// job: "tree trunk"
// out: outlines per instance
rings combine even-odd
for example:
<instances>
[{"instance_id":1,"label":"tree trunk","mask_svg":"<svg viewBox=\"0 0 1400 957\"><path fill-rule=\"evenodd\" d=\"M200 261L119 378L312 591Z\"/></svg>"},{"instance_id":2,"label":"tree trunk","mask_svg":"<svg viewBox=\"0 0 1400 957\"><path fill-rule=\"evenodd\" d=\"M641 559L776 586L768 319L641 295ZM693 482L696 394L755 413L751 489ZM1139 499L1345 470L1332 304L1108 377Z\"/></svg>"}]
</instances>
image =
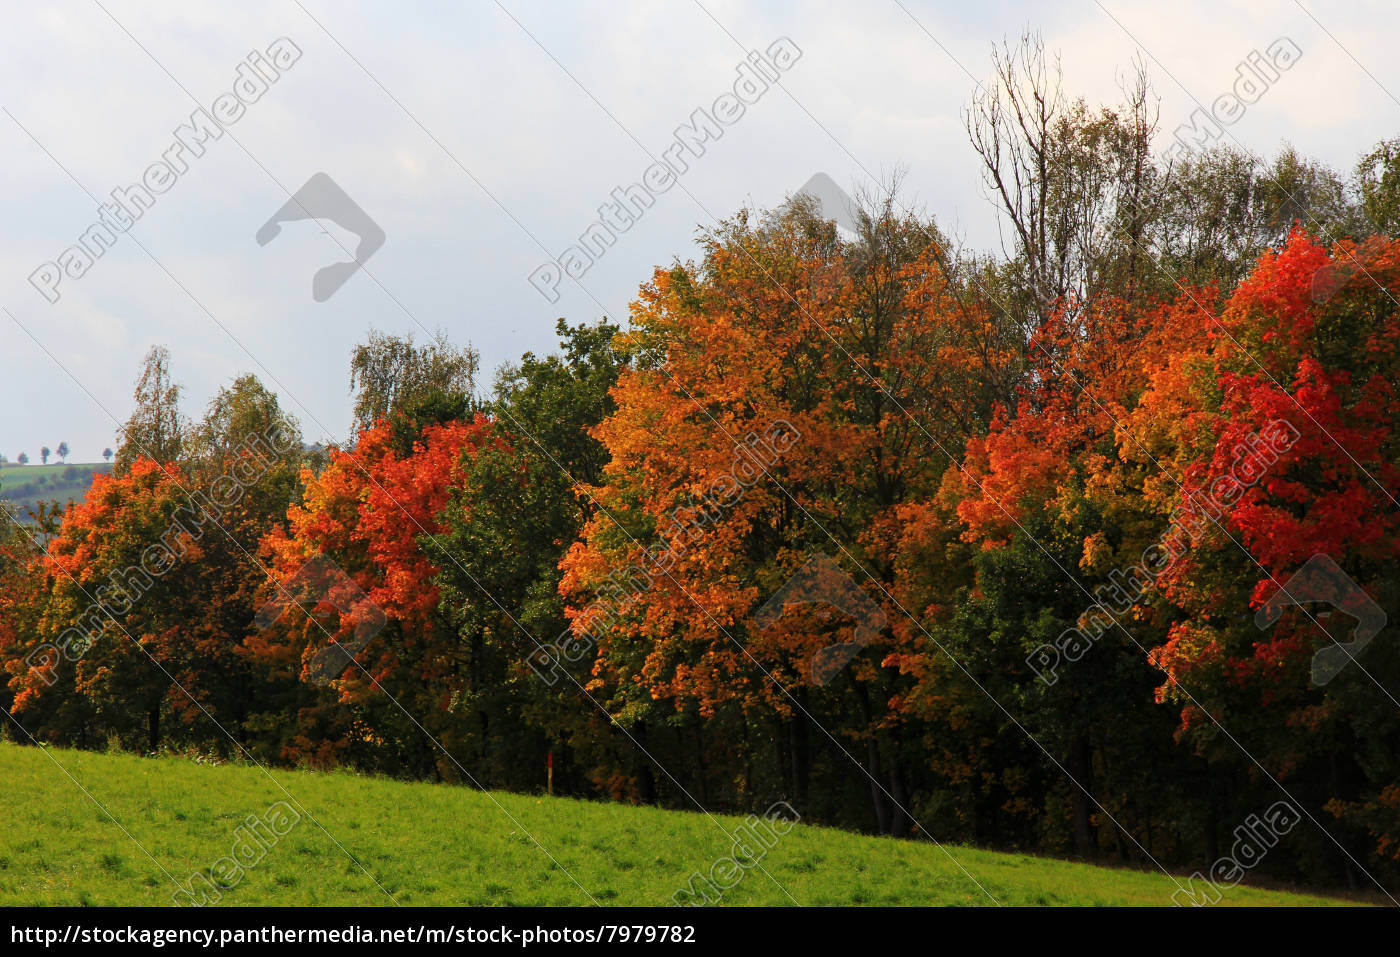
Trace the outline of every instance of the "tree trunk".
<instances>
[{"instance_id":1,"label":"tree trunk","mask_svg":"<svg viewBox=\"0 0 1400 957\"><path fill-rule=\"evenodd\" d=\"M881 773L878 743L875 737L872 733L867 740L867 750L868 772L870 777L873 806L876 822L877 834L889 834L889 822L885 796L879 781Z\"/></svg>"},{"instance_id":2,"label":"tree trunk","mask_svg":"<svg viewBox=\"0 0 1400 957\"><path fill-rule=\"evenodd\" d=\"M1205 832L1206 846L1206 863L1209 865L1220 858L1219 841L1219 827L1220 813L1216 782L1214 775L1210 775L1209 782L1207 816Z\"/></svg>"},{"instance_id":3,"label":"tree trunk","mask_svg":"<svg viewBox=\"0 0 1400 957\"><path fill-rule=\"evenodd\" d=\"M805 814L808 805L811 765L811 748L809 724L805 710L807 703L806 688L798 688L798 702L801 707L794 714L789 723L789 731L793 786L793 792L799 811Z\"/></svg>"},{"instance_id":4,"label":"tree trunk","mask_svg":"<svg viewBox=\"0 0 1400 957\"><path fill-rule=\"evenodd\" d=\"M896 755L894 765L890 772L890 793L892 797L891 808L892 821L891 834L896 837L907 837L912 829L912 818L908 811L908 797L903 769Z\"/></svg>"},{"instance_id":5,"label":"tree trunk","mask_svg":"<svg viewBox=\"0 0 1400 957\"><path fill-rule=\"evenodd\" d=\"M644 804L651 805L655 804L657 800L656 783L650 760L642 749L649 750L647 742L646 726L644 722L636 726L634 736L640 747L637 753L637 757L639 765L638 776L639 797Z\"/></svg>"},{"instance_id":6,"label":"tree trunk","mask_svg":"<svg viewBox=\"0 0 1400 957\"><path fill-rule=\"evenodd\" d=\"M148 712L148 741L149 749L152 754L156 753L159 747L160 733L159 723L160 719L160 705L158 701Z\"/></svg>"},{"instance_id":7,"label":"tree trunk","mask_svg":"<svg viewBox=\"0 0 1400 957\"><path fill-rule=\"evenodd\" d=\"M867 692L863 685L855 683L856 696L860 705L867 738L867 773L869 777L877 834L889 834L888 809L880 780L882 775L877 735L872 726L872 716Z\"/></svg>"},{"instance_id":8,"label":"tree trunk","mask_svg":"<svg viewBox=\"0 0 1400 957\"><path fill-rule=\"evenodd\" d=\"M709 800L707 782L707 769L705 759L705 750L701 724L698 720L693 726L694 738L696 749L696 756L697 779L700 803L702 807L709 807Z\"/></svg>"},{"instance_id":9,"label":"tree trunk","mask_svg":"<svg viewBox=\"0 0 1400 957\"><path fill-rule=\"evenodd\" d=\"M1072 745L1069 764L1069 772L1074 779L1071 783L1071 804L1076 852L1080 857L1089 858L1095 856L1096 842L1092 819L1093 806L1092 799L1092 757L1091 744L1087 734L1079 734Z\"/></svg>"}]
</instances>

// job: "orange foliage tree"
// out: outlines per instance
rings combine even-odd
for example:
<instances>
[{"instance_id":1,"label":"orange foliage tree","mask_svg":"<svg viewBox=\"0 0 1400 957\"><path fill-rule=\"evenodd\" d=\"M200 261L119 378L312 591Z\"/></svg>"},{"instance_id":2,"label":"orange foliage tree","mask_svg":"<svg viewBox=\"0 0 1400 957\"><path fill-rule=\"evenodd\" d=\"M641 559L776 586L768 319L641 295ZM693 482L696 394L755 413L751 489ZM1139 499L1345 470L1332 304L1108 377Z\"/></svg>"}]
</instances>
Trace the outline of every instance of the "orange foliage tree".
<instances>
[{"instance_id":1,"label":"orange foliage tree","mask_svg":"<svg viewBox=\"0 0 1400 957\"><path fill-rule=\"evenodd\" d=\"M394 767L408 753L423 771L454 776L453 763L439 748L460 749L460 723L451 719L454 695L464 679L462 646L438 613L439 591L435 581L445 557L423 544L427 537L444 531L440 516L469 456L491 437L486 420L419 423L403 413L363 431L352 450L333 450L322 473L303 472L304 494L287 510L287 523L268 534L261 545L275 579L266 596L284 609L278 624L250 635L245 652L301 683L297 726L287 730L281 748L282 757L324 763L343 756L374 766Z\"/></svg>"},{"instance_id":2,"label":"orange foliage tree","mask_svg":"<svg viewBox=\"0 0 1400 957\"><path fill-rule=\"evenodd\" d=\"M847 243L800 202L758 223L741 214L708 237L703 263L658 270L633 307L629 345L637 359L612 392L618 409L593 432L610 453L602 484L588 490L599 508L564 561L564 588L578 640L596 648L592 688L604 695L617 719L644 735L666 724L700 728L699 760L725 761L725 736L777 731L785 757L779 771L738 768L753 788L778 787L805 803L814 772L857 782L868 780L877 828L896 832L909 826L889 797L901 804L910 754L900 726L901 660L927 643L895 598L897 551L907 519L901 507L934 491L954 452L988 409L990 383L1010 361L986 312L963 304L945 279L939 239L929 226L887 214L867 222L864 242ZM824 553L861 594L841 608L799 593L760 627L753 615L797 573ZM858 650L836 674L813 673L819 652L840 643Z\"/></svg>"}]
</instances>

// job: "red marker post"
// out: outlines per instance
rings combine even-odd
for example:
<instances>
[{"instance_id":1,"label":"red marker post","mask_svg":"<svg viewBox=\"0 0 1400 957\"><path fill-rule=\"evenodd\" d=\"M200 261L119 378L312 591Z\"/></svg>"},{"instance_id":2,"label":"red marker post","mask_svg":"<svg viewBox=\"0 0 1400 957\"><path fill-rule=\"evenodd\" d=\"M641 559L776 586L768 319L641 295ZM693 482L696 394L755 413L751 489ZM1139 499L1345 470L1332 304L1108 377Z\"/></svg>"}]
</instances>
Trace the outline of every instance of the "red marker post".
<instances>
[{"instance_id":1,"label":"red marker post","mask_svg":"<svg viewBox=\"0 0 1400 957\"><path fill-rule=\"evenodd\" d=\"M553 797L553 755L550 751L547 755L547 779L548 795Z\"/></svg>"}]
</instances>

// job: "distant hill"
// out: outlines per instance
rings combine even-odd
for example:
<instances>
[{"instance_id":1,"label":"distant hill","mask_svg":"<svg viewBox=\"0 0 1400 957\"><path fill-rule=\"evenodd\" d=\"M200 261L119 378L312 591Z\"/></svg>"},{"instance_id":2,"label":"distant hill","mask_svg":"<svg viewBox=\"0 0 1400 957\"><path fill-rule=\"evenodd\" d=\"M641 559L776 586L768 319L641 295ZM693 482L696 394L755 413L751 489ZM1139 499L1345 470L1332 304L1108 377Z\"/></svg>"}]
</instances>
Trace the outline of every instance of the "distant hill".
<instances>
[{"instance_id":1,"label":"distant hill","mask_svg":"<svg viewBox=\"0 0 1400 957\"><path fill-rule=\"evenodd\" d=\"M70 499L82 499L91 485L95 474L109 472L112 466L106 462L39 465L19 465L15 463L0 464L0 500L11 506L16 516L23 521L28 519L28 511L42 501L56 500L64 504Z\"/></svg>"}]
</instances>

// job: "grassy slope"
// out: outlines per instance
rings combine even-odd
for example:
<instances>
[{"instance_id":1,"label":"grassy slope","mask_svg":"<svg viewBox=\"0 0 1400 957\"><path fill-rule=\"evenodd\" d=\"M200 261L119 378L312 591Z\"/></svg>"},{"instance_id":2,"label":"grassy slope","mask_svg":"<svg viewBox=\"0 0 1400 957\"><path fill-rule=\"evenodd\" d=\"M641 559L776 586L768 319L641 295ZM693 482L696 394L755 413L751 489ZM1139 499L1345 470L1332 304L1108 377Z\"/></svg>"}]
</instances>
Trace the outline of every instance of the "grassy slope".
<instances>
[{"instance_id":1,"label":"grassy slope","mask_svg":"<svg viewBox=\"0 0 1400 957\"><path fill-rule=\"evenodd\" d=\"M0 466L0 497L15 507L19 517L24 518L26 509L35 506L38 501L54 500L64 503L70 498L82 500L95 474L110 471L111 464L103 462L19 466L11 462ZM70 468L76 469L78 474L73 480L63 480L63 473ZM40 477L46 477L49 483L41 487L35 484Z\"/></svg>"},{"instance_id":2,"label":"grassy slope","mask_svg":"<svg viewBox=\"0 0 1400 957\"><path fill-rule=\"evenodd\" d=\"M693 872L732 852L732 841L704 814L498 793L486 794L465 788L333 774L272 771L272 775L308 813L223 895L223 904L388 905L387 891L402 904L590 904L667 904ZM209 765L175 759L152 759L0 744L0 778L7 796L7 819L0 829L0 904L166 905L179 882L231 852L241 822L287 796L259 768ZM731 904L804 904L930 905L991 903L986 895L937 846L798 825L760 861L765 872L754 867L723 898ZM1001 904L1168 905L1175 885L1164 875L949 846L947 850ZM1226 891L1222 903L1261 905L1340 903L1313 897L1239 887ZM130 833L130 839L73 782L79 782ZM731 832L741 819L721 818L718 822ZM346 857L354 853L373 879ZM559 862L556 868L527 832Z\"/></svg>"}]
</instances>

